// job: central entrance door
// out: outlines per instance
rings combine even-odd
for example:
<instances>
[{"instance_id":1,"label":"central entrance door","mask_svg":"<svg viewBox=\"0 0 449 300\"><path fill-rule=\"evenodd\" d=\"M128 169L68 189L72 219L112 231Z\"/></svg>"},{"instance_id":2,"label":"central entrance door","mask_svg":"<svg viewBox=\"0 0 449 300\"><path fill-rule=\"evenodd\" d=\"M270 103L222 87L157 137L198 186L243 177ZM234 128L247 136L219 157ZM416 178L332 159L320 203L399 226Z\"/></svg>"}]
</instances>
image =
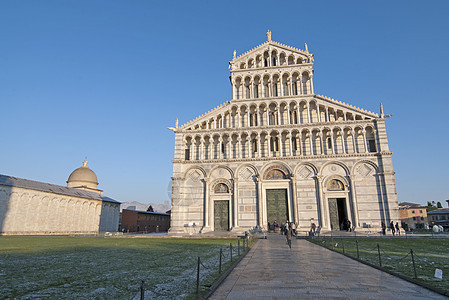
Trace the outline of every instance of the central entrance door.
<instances>
[{"instance_id":1,"label":"central entrance door","mask_svg":"<svg viewBox=\"0 0 449 300\"><path fill-rule=\"evenodd\" d=\"M214 230L217 231L225 231L229 230L229 201L225 200L220 200L218 201L214 201Z\"/></svg>"},{"instance_id":2,"label":"central entrance door","mask_svg":"<svg viewBox=\"0 0 449 300\"><path fill-rule=\"evenodd\" d=\"M287 194L287 189L266 189L267 213L267 220L271 225L275 220L280 225L285 223L288 218Z\"/></svg>"},{"instance_id":3,"label":"central entrance door","mask_svg":"<svg viewBox=\"0 0 449 300\"><path fill-rule=\"evenodd\" d=\"M330 198L328 199L329 205L329 210L331 229L334 230L341 230L343 225L344 220L347 218L346 211L345 198Z\"/></svg>"}]
</instances>

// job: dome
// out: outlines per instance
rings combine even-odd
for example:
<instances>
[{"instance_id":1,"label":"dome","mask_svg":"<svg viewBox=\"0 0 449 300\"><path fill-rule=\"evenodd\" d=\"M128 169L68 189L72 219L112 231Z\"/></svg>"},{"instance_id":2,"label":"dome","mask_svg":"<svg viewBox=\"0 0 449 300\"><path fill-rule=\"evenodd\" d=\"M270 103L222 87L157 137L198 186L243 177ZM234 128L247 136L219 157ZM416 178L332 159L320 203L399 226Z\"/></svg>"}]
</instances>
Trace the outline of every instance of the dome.
<instances>
[{"instance_id":1,"label":"dome","mask_svg":"<svg viewBox=\"0 0 449 300\"><path fill-rule=\"evenodd\" d=\"M88 167L88 163L86 159L80 168L78 168L71 173L68 179L67 183L67 187L86 187L92 189L97 189L98 181L96 174Z\"/></svg>"}]
</instances>

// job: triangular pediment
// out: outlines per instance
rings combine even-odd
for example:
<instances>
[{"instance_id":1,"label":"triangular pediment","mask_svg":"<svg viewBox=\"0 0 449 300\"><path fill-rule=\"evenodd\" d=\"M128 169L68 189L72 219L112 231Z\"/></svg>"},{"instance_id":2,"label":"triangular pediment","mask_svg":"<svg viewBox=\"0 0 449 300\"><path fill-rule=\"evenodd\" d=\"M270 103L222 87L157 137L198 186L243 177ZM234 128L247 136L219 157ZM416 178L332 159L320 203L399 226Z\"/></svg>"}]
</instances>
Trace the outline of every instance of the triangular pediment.
<instances>
[{"instance_id":1,"label":"triangular pediment","mask_svg":"<svg viewBox=\"0 0 449 300\"><path fill-rule=\"evenodd\" d=\"M379 118L379 114L349 104L332 98L321 95L304 95L306 96L289 97L279 98L275 100L271 99L252 99L241 101L236 101L234 100L228 101L214 108L192 120L180 126L179 129L184 130L192 130L201 129L201 124L208 120L216 115L229 113L229 110L236 106L239 107L249 107L253 105L259 106L263 103L268 104L276 102L280 105L284 103L289 104L293 102L300 104L306 102L310 103L314 102L321 107L330 108L336 111L341 111L345 113L349 113L362 119L372 119Z\"/></svg>"},{"instance_id":2,"label":"triangular pediment","mask_svg":"<svg viewBox=\"0 0 449 300\"><path fill-rule=\"evenodd\" d=\"M267 51L269 52L276 51L280 55L282 52L287 57L290 55L294 54L303 58L304 59L308 59L313 62L313 54L309 53L307 49L304 50L273 41L267 41L258 46L237 56L237 55L232 59L230 63L237 64L243 62L245 62L252 57L260 54L261 55Z\"/></svg>"}]
</instances>

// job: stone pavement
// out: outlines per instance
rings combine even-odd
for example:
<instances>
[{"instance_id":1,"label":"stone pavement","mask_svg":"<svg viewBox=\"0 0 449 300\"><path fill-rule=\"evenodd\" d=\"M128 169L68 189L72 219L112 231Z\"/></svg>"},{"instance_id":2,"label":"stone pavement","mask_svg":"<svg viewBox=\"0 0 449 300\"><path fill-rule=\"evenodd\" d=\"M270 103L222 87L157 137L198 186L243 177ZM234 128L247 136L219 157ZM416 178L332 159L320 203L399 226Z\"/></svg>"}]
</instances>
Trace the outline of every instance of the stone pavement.
<instances>
[{"instance_id":1,"label":"stone pavement","mask_svg":"<svg viewBox=\"0 0 449 300\"><path fill-rule=\"evenodd\" d=\"M303 240L292 240L292 250L289 249L283 236L276 234L270 234L266 240L259 240L209 299L320 299L324 298L339 299L448 299L448 298L421 287L338 254Z\"/></svg>"}]
</instances>

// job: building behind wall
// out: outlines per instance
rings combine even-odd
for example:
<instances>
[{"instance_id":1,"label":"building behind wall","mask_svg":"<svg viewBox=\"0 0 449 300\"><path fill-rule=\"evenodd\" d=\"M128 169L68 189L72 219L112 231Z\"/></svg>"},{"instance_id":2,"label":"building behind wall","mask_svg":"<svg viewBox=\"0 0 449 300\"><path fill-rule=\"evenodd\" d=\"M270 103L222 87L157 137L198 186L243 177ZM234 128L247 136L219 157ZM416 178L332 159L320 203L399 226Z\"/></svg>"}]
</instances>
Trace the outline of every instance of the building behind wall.
<instances>
[{"instance_id":1,"label":"building behind wall","mask_svg":"<svg viewBox=\"0 0 449 300\"><path fill-rule=\"evenodd\" d=\"M266 228L275 221L282 223L287 219L296 223L299 231L307 231L313 223L325 230L339 230L347 218L356 229L380 228L382 222L399 221L397 196L391 154L388 145L383 107L378 114L314 93L313 76L314 58L307 46L302 50L273 41L268 30L266 42L239 56L235 53L229 64L231 71L232 99L187 123L170 129L175 132L175 146L173 166L171 232L178 233L189 232L188 226L199 226L201 232L229 230L239 232L255 226Z\"/></svg>"},{"instance_id":2,"label":"building behind wall","mask_svg":"<svg viewBox=\"0 0 449 300\"><path fill-rule=\"evenodd\" d=\"M137 211L133 210L123 209L121 215L122 216L121 227L123 232L140 232L144 233L159 232L167 232L170 226L170 214L166 213L153 212L143 211Z\"/></svg>"},{"instance_id":3,"label":"building behind wall","mask_svg":"<svg viewBox=\"0 0 449 300\"><path fill-rule=\"evenodd\" d=\"M407 231L409 230L422 229L426 229L426 225L428 222L428 214L425 206L420 205L415 203L403 202L399 204L399 211L402 228Z\"/></svg>"}]
</instances>

